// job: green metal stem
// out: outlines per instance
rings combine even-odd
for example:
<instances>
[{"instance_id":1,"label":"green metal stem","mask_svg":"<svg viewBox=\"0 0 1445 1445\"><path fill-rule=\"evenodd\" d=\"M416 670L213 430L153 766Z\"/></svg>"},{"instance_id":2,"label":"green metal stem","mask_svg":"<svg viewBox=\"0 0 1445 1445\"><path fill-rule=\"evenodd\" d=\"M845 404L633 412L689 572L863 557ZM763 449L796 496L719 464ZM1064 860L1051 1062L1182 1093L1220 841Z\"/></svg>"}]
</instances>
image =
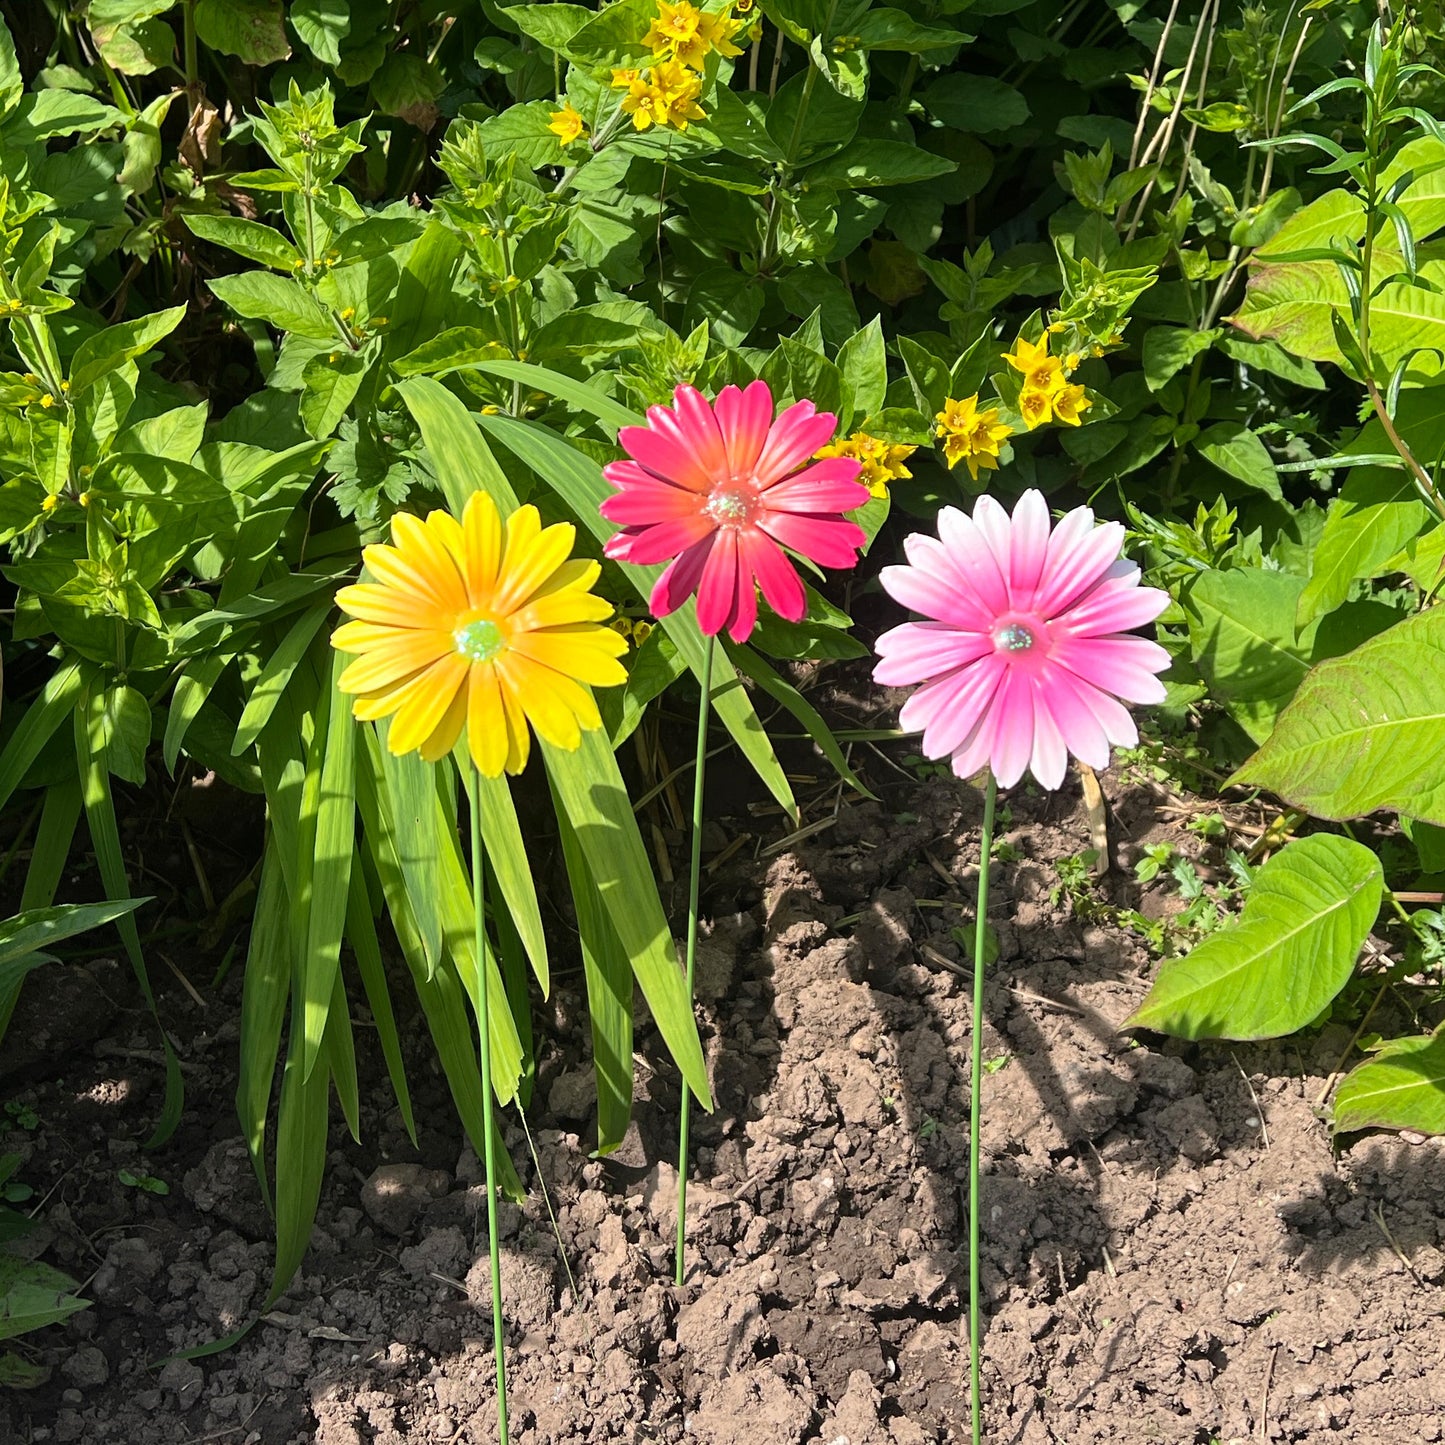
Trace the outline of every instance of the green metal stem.
<instances>
[{"instance_id":1,"label":"green metal stem","mask_svg":"<svg viewBox=\"0 0 1445 1445\"><path fill-rule=\"evenodd\" d=\"M697 940L698 936L702 822L712 666L716 639L709 636L706 646L702 671L696 747L690 866L688 927L685 958L687 994L691 1005L693 997ZM684 1079L682 1089L679 1138L677 1221L675 1263L675 1282L680 1287L685 1281L686 1196L688 1173L691 1093Z\"/></svg>"},{"instance_id":2,"label":"green metal stem","mask_svg":"<svg viewBox=\"0 0 1445 1445\"><path fill-rule=\"evenodd\" d=\"M506 1375L497 1207L494 1125L490 1056L488 992L485 966L484 879L480 821L480 772L473 766L470 815L472 878L475 923L476 996L484 1115L483 1134L491 1285L494 1359L495 1363L499 1438L501 1445L509 1445Z\"/></svg>"},{"instance_id":3,"label":"green metal stem","mask_svg":"<svg viewBox=\"0 0 1445 1445\"><path fill-rule=\"evenodd\" d=\"M973 1445L981 1445L981 1422L980 1211L980 1141L984 986L989 870L997 790L996 778L990 769L987 780L981 838L973 962L973 991L971 1068L969 1180L969 1277L971 1416Z\"/></svg>"}]
</instances>

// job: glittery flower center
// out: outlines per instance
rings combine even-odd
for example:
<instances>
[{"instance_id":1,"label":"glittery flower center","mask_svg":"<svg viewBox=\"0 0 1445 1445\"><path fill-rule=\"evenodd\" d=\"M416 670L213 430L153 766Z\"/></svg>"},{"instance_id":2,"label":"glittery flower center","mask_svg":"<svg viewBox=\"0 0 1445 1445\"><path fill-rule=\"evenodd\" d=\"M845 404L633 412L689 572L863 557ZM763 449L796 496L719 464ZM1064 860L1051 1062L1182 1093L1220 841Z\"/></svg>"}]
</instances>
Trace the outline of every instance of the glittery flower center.
<instances>
[{"instance_id":1,"label":"glittery flower center","mask_svg":"<svg viewBox=\"0 0 1445 1445\"><path fill-rule=\"evenodd\" d=\"M747 525L752 519L755 511L755 499L751 490L734 487L718 487L711 493L705 506L705 512L717 525L740 527Z\"/></svg>"},{"instance_id":2,"label":"glittery flower center","mask_svg":"<svg viewBox=\"0 0 1445 1445\"><path fill-rule=\"evenodd\" d=\"M501 630L495 622L488 619L478 619L458 627L452 635L459 653L473 662L488 662L494 660L504 648L505 640Z\"/></svg>"},{"instance_id":3,"label":"glittery flower center","mask_svg":"<svg viewBox=\"0 0 1445 1445\"><path fill-rule=\"evenodd\" d=\"M992 635L996 648L1002 651L1015 654L1028 652L1036 646L1038 640L1030 628L1019 622L1010 622L998 628Z\"/></svg>"}]
</instances>

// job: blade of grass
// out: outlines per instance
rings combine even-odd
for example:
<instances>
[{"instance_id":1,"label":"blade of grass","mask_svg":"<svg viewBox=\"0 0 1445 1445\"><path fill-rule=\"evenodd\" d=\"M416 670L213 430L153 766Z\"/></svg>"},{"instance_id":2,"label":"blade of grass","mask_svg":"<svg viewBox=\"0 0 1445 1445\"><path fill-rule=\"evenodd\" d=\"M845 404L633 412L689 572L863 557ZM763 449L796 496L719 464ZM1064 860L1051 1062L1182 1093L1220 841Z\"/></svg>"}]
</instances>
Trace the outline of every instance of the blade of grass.
<instances>
[{"instance_id":1,"label":"blade of grass","mask_svg":"<svg viewBox=\"0 0 1445 1445\"><path fill-rule=\"evenodd\" d=\"M77 704L74 719L76 755L81 778L82 798L98 868L108 897L114 900L127 899L131 894L122 852L108 773L103 760L106 744L103 693L87 688ZM154 1148L165 1142L179 1123L184 1101L184 1087L179 1062L169 1036L161 1023L133 914L125 912L115 923L145 1002L155 1022L164 1050L166 1083L162 1112L154 1131L143 1147Z\"/></svg>"},{"instance_id":2,"label":"blade of grass","mask_svg":"<svg viewBox=\"0 0 1445 1445\"><path fill-rule=\"evenodd\" d=\"M230 651L217 651L193 658L176 681L167 713L167 720L162 743L162 755L166 769L172 776L186 734L232 658Z\"/></svg>"},{"instance_id":3,"label":"blade of grass","mask_svg":"<svg viewBox=\"0 0 1445 1445\"><path fill-rule=\"evenodd\" d=\"M24 778L46 744L65 720L74 714L84 688L97 674L92 664L70 661L58 666L19 722L0 756L0 809L4 806Z\"/></svg>"},{"instance_id":4,"label":"blade of grass","mask_svg":"<svg viewBox=\"0 0 1445 1445\"><path fill-rule=\"evenodd\" d=\"M232 756L239 756L249 748L263 729L320 627L332 610L329 605L311 609L292 625L270 655L252 688L238 725L232 749Z\"/></svg>"},{"instance_id":5,"label":"blade of grass","mask_svg":"<svg viewBox=\"0 0 1445 1445\"><path fill-rule=\"evenodd\" d=\"M610 920L575 832L568 821L565 808L557 802L559 833L576 912L585 975L598 1103L598 1155L605 1155L621 1145L631 1117L633 1078L633 973L628 957Z\"/></svg>"}]
</instances>

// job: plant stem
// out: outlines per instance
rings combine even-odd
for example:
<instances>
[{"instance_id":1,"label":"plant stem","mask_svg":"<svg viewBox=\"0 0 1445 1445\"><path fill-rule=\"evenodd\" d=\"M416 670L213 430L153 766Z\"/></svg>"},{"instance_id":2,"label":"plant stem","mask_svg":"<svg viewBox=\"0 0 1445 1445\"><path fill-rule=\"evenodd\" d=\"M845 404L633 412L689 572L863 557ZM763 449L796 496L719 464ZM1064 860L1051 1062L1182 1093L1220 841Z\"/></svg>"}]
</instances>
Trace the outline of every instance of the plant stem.
<instances>
[{"instance_id":1,"label":"plant stem","mask_svg":"<svg viewBox=\"0 0 1445 1445\"><path fill-rule=\"evenodd\" d=\"M980 845L980 860L974 942L970 1117L969 1192L969 1284L971 1412L973 1445L981 1445L981 1339L980 1316L980 1143L984 983L989 871L997 790L996 778L990 769L987 779Z\"/></svg>"},{"instance_id":2,"label":"plant stem","mask_svg":"<svg viewBox=\"0 0 1445 1445\"><path fill-rule=\"evenodd\" d=\"M492 1306L493 1338L500 1445L509 1445L507 1400L497 1206L494 1125L490 1060L489 1015L485 959L484 888L480 819L480 771L473 765L470 816L473 894L475 927L476 996L483 1103L483 1134Z\"/></svg>"},{"instance_id":3,"label":"plant stem","mask_svg":"<svg viewBox=\"0 0 1445 1445\"><path fill-rule=\"evenodd\" d=\"M698 718L691 842L688 925L685 962L687 995L691 1006L694 987L697 940L698 936L702 822L712 666L716 639L710 636L705 647ZM684 1283L685 1267L686 1201L688 1167L691 1093L685 1079L682 1084L679 1140L675 1282L679 1287Z\"/></svg>"}]
</instances>

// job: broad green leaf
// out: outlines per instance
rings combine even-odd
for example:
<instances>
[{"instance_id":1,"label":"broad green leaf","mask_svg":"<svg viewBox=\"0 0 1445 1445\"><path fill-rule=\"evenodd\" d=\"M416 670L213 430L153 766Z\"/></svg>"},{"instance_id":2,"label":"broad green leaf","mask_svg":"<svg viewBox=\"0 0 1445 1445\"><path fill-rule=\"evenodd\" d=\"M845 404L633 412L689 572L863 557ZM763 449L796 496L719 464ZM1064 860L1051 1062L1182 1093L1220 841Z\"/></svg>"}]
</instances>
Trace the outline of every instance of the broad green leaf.
<instances>
[{"instance_id":1,"label":"broad green leaf","mask_svg":"<svg viewBox=\"0 0 1445 1445\"><path fill-rule=\"evenodd\" d=\"M579 747L570 752L538 739L553 790L575 832L609 917L660 1030L684 1078L704 1107L712 1108L706 1073L690 998L625 785L612 752L600 729L583 733Z\"/></svg>"},{"instance_id":2,"label":"broad green leaf","mask_svg":"<svg viewBox=\"0 0 1445 1445\"><path fill-rule=\"evenodd\" d=\"M185 218L187 226L198 238L220 245L252 262L278 270L290 277L302 267L302 255L286 237L272 227L239 217L201 213L187 213Z\"/></svg>"},{"instance_id":3,"label":"broad green leaf","mask_svg":"<svg viewBox=\"0 0 1445 1445\"><path fill-rule=\"evenodd\" d=\"M838 189L864 189L882 186L927 181L956 171L956 162L905 142L858 138L838 153L807 168L806 181L809 186L822 185Z\"/></svg>"},{"instance_id":4,"label":"broad green leaf","mask_svg":"<svg viewBox=\"0 0 1445 1445\"><path fill-rule=\"evenodd\" d=\"M538 41L548 50L559 52L570 59L577 58L571 55L567 48L572 39L582 28L596 17L596 11L586 6L562 3L530 3L499 7L502 11L522 33Z\"/></svg>"},{"instance_id":5,"label":"broad green leaf","mask_svg":"<svg viewBox=\"0 0 1445 1445\"><path fill-rule=\"evenodd\" d=\"M1233 331L1227 331L1217 339L1216 347L1232 359L1255 371L1264 371L1300 386L1315 390L1325 390L1326 382L1316 366L1311 362L1295 356L1276 342L1255 340Z\"/></svg>"},{"instance_id":6,"label":"broad green leaf","mask_svg":"<svg viewBox=\"0 0 1445 1445\"><path fill-rule=\"evenodd\" d=\"M207 284L219 299L242 317L262 320L271 327L321 341L340 341L337 329L325 310L298 280L263 272L249 271L210 280Z\"/></svg>"},{"instance_id":7,"label":"broad green leaf","mask_svg":"<svg viewBox=\"0 0 1445 1445\"><path fill-rule=\"evenodd\" d=\"M839 418L843 430L851 430L863 419L877 412L884 406L888 384L886 348L880 317L874 317L867 326L856 332L838 351L837 365L851 394L851 416Z\"/></svg>"},{"instance_id":8,"label":"broad green leaf","mask_svg":"<svg viewBox=\"0 0 1445 1445\"><path fill-rule=\"evenodd\" d=\"M1427 592L1436 591L1445 576L1445 524L1436 523L1420 536L1412 538L1400 551L1385 564L1385 574L1398 572L1409 576L1416 586Z\"/></svg>"},{"instance_id":9,"label":"broad green leaf","mask_svg":"<svg viewBox=\"0 0 1445 1445\"><path fill-rule=\"evenodd\" d=\"M1445 626L1445 609L1435 608L1395 625L1343 656L1321 663L1307 676L1263 747L1229 781L1260 787L1320 818L1347 819L1386 809L1445 825Z\"/></svg>"},{"instance_id":10,"label":"broad green leaf","mask_svg":"<svg viewBox=\"0 0 1445 1445\"><path fill-rule=\"evenodd\" d=\"M159 311L132 321L108 327L86 338L76 350L70 369L70 393L72 400L77 400L105 375L148 351L177 327L185 315L187 308L183 305Z\"/></svg>"},{"instance_id":11,"label":"broad green leaf","mask_svg":"<svg viewBox=\"0 0 1445 1445\"><path fill-rule=\"evenodd\" d=\"M5 24L0 23L0 118L7 117L14 111L24 94L24 81L21 73L12 38Z\"/></svg>"},{"instance_id":12,"label":"broad green leaf","mask_svg":"<svg viewBox=\"0 0 1445 1445\"><path fill-rule=\"evenodd\" d=\"M237 57L249 66L262 66L287 59L292 52L285 33L283 0L195 0L194 21L198 37L209 49Z\"/></svg>"},{"instance_id":13,"label":"broad green leaf","mask_svg":"<svg viewBox=\"0 0 1445 1445\"><path fill-rule=\"evenodd\" d=\"M1357 1066L1338 1084L1334 1101L1333 1132L1337 1135L1369 1128L1405 1129L1428 1134L1445 1134L1445 1031L1434 1034L1391 1040L1375 1052L1373 1057Z\"/></svg>"},{"instance_id":14,"label":"broad green leaf","mask_svg":"<svg viewBox=\"0 0 1445 1445\"><path fill-rule=\"evenodd\" d=\"M374 350L371 346L355 351L343 347L334 352L316 355L307 362L302 375L304 389L300 404L300 417L309 434L318 440L329 438L340 424L357 393L374 358Z\"/></svg>"},{"instance_id":15,"label":"broad green leaf","mask_svg":"<svg viewBox=\"0 0 1445 1445\"><path fill-rule=\"evenodd\" d=\"M1274 462L1254 431L1238 422L1219 422L1206 429L1195 440L1194 445L1200 454L1229 475L1279 501L1283 498Z\"/></svg>"},{"instance_id":16,"label":"broad green leaf","mask_svg":"<svg viewBox=\"0 0 1445 1445\"><path fill-rule=\"evenodd\" d=\"M1150 392L1156 392L1199 354L1208 350L1220 335L1218 327L1202 331L1191 328L1155 325L1145 332L1142 344L1142 361L1145 380Z\"/></svg>"},{"instance_id":17,"label":"broad green leaf","mask_svg":"<svg viewBox=\"0 0 1445 1445\"><path fill-rule=\"evenodd\" d=\"M74 1280L43 1262L0 1252L0 1339L8 1339L58 1322L87 1307L89 1302L75 1296L73 1291L80 1287Z\"/></svg>"},{"instance_id":18,"label":"broad green leaf","mask_svg":"<svg viewBox=\"0 0 1445 1445\"><path fill-rule=\"evenodd\" d=\"M298 919L298 941L304 940L299 962L301 982L299 1002L303 1008L302 1061L304 1076L309 1080L320 1055L338 971L352 860L355 849L355 782L354 743L356 730L348 699L335 686L349 659L339 652L332 652L329 686L322 685L301 805L299 876L293 880L293 903Z\"/></svg>"},{"instance_id":19,"label":"broad green leaf","mask_svg":"<svg viewBox=\"0 0 1445 1445\"><path fill-rule=\"evenodd\" d=\"M1185 957L1164 961L1145 1001L1122 1027L1145 1028L1185 1038L1265 1039L1291 1034L1317 1019L1352 975L1359 951L1378 914L1384 883L1380 860L1364 845L1329 835L1314 835L1291 842L1257 871L1240 919L1204 939Z\"/></svg>"},{"instance_id":20,"label":"broad green leaf","mask_svg":"<svg viewBox=\"0 0 1445 1445\"><path fill-rule=\"evenodd\" d=\"M112 684L101 696L100 724L104 740L104 758L110 773L139 787L146 781L145 760L151 738L151 709L144 696L135 689L123 684Z\"/></svg>"},{"instance_id":21,"label":"broad green leaf","mask_svg":"<svg viewBox=\"0 0 1445 1445\"><path fill-rule=\"evenodd\" d=\"M567 818L565 807L555 798L561 843L575 906L587 991L587 1004L593 1044L593 1060L598 1102L598 1154L606 1155L622 1143L631 1115L633 1072L633 975L626 951L617 936L588 867L581 845Z\"/></svg>"},{"instance_id":22,"label":"broad green leaf","mask_svg":"<svg viewBox=\"0 0 1445 1445\"><path fill-rule=\"evenodd\" d=\"M1286 573L1259 569L1208 571L1189 590L1183 603L1188 616L1192 657L1214 696L1257 744L1269 736L1277 716L1307 676L1315 626L1297 635L1293 619L1304 579Z\"/></svg>"},{"instance_id":23,"label":"broad green leaf","mask_svg":"<svg viewBox=\"0 0 1445 1445\"><path fill-rule=\"evenodd\" d=\"M1020 125L1029 118L1030 108L1025 98L1016 88L997 78L948 70L923 90L920 98L925 108L939 121L958 130L978 133L1008 130Z\"/></svg>"},{"instance_id":24,"label":"broad green leaf","mask_svg":"<svg viewBox=\"0 0 1445 1445\"><path fill-rule=\"evenodd\" d=\"M602 518L598 509L602 500L612 493L597 464L544 427L507 417L482 415L478 421L521 460L549 482L573 510L579 521L602 542L612 535L613 526ZM731 684L736 675L724 657L714 660L714 709L766 786L790 815L797 816L793 793L745 690ZM659 620L685 661L700 680L703 672L705 641L696 623L694 606L690 601L683 609ZM639 567L621 563L621 569L642 597L648 597L662 569L658 566Z\"/></svg>"},{"instance_id":25,"label":"broad green leaf","mask_svg":"<svg viewBox=\"0 0 1445 1445\"><path fill-rule=\"evenodd\" d=\"M895 51L918 54L957 46L971 38L960 32L923 24L902 11L890 8L876 8L868 11L856 20L847 21L844 31L848 43L866 51ZM960 7L950 6L939 8L956 9ZM836 38L840 41L845 37L840 35Z\"/></svg>"},{"instance_id":26,"label":"broad green leaf","mask_svg":"<svg viewBox=\"0 0 1445 1445\"><path fill-rule=\"evenodd\" d=\"M402 356L445 329L453 317L455 308L453 278L463 250L461 238L438 218L434 218L409 250L398 284L392 312L393 321L387 332L384 354L387 359Z\"/></svg>"},{"instance_id":27,"label":"broad green leaf","mask_svg":"<svg viewBox=\"0 0 1445 1445\"><path fill-rule=\"evenodd\" d=\"M350 33L350 0L292 0L288 18L302 41L317 59L327 65L336 66L341 61L340 44Z\"/></svg>"}]
</instances>

